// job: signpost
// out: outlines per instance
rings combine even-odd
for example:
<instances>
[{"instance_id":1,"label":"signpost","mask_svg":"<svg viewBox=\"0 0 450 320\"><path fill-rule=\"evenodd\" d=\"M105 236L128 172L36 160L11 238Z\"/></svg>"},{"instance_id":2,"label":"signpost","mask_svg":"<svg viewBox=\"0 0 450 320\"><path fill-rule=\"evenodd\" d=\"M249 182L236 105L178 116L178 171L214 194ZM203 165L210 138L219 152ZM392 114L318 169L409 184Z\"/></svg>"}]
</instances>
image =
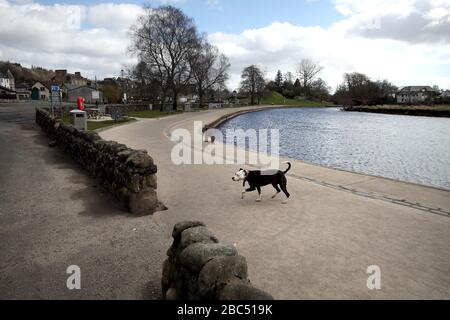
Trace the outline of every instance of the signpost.
<instances>
[{"instance_id":1,"label":"signpost","mask_svg":"<svg viewBox=\"0 0 450 320\"><path fill-rule=\"evenodd\" d=\"M93 100L97 100L97 102L100 98L100 92L96 90L97 91L92 91L92 98Z\"/></svg>"},{"instance_id":2,"label":"signpost","mask_svg":"<svg viewBox=\"0 0 450 320\"><path fill-rule=\"evenodd\" d=\"M51 94L50 92L51 108L52 116L55 117L55 107L59 107L59 115L61 118L63 117L62 112L62 107L61 102L62 104L61 89L59 85L52 84L54 85L51 85Z\"/></svg>"}]
</instances>

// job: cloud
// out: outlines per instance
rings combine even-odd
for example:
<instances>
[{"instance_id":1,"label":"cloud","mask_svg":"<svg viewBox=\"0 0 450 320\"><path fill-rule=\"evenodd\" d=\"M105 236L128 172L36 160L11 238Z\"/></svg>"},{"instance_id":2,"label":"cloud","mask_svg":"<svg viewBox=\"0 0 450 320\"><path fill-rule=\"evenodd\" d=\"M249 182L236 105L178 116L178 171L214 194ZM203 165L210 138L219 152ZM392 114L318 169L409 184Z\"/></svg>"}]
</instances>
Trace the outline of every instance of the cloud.
<instances>
[{"instance_id":1,"label":"cloud","mask_svg":"<svg viewBox=\"0 0 450 320\"><path fill-rule=\"evenodd\" d=\"M348 20L344 22L349 33L368 38L391 39L416 43L434 43L439 42L450 43L450 1L434 0L375 0L369 4L363 5L367 2L362 1L356 2L352 0L336 0L336 4L345 15L349 16Z\"/></svg>"},{"instance_id":2,"label":"cloud","mask_svg":"<svg viewBox=\"0 0 450 320\"><path fill-rule=\"evenodd\" d=\"M0 59L19 62L25 65L37 65L53 69L66 68L72 71L80 71L91 78L118 75L121 69L134 61L126 53L128 42L127 32L138 16L142 11L142 7L131 4L118 4L106 3L86 6L80 5L45 5L29 1L10 1L0 0Z\"/></svg>"},{"instance_id":3,"label":"cloud","mask_svg":"<svg viewBox=\"0 0 450 320\"><path fill-rule=\"evenodd\" d=\"M223 11L224 9L222 5L220 0L206 0L206 4L211 8L219 11Z\"/></svg>"},{"instance_id":4,"label":"cloud","mask_svg":"<svg viewBox=\"0 0 450 320\"><path fill-rule=\"evenodd\" d=\"M133 22L135 21L137 16L143 13L142 7L136 5L130 4L121 4L101 3L103 4L94 5L88 8L88 12L87 19L93 26L97 28L118 29L128 29Z\"/></svg>"},{"instance_id":5,"label":"cloud","mask_svg":"<svg viewBox=\"0 0 450 320\"><path fill-rule=\"evenodd\" d=\"M353 0L334 0L335 9L342 13L342 19L328 28L302 26L284 22L274 22L266 27L246 30L238 34L220 33L210 34L209 39L231 58L231 78L228 85L233 89L238 86L242 69L251 64L258 64L266 71L267 77L274 77L277 70L294 72L296 64L303 58L311 58L326 67L320 75L334 88L341 82L343 73L356 71L365 73L375 79L388 79L398 85L427 84L450 88L450 33L445 31L450 29L450 4L448 0L373 0L369 1ZM117 76L123 67L134 62L126 53L129 42L127 32L143 9L139 5L105 3L90 5L45 5L25 0L10 1L0 0L0 59L14 61L29 65L37 65L54 69L66 68L72 71L80 71L91 78ZM160 0L159 3L179 2L184 0ZM211 0L210 4L221 5Z\"/></svg>"},{"instance_id":6,"label":"cloud","mask_svg":"<svg viewBox=\"0 0 450 320\"><path fill-rule=\"evenodd\" d=\"M250 64L257 64L265 68L268 77L273 78L278 69L294 72L296 64L303 58L310 58L323 65L325 69L320 75L334 88L341 82L343 73L356 71L365 73L375 79L387 79L399 85L420 84L438 85L445 88L450 88L450 15L450 2L440 0L398 0L394 1L380 0L367 1L355 0L334 0L336 8L343 15L343 19L328 28L299 26L288 23L276 22L264 28L247 30L239 34L217 33L210 35L210 39L223 52L230 57L232 65L230 85L234 89L239 85L241 69Z\"/></svg>"}]
</instances>

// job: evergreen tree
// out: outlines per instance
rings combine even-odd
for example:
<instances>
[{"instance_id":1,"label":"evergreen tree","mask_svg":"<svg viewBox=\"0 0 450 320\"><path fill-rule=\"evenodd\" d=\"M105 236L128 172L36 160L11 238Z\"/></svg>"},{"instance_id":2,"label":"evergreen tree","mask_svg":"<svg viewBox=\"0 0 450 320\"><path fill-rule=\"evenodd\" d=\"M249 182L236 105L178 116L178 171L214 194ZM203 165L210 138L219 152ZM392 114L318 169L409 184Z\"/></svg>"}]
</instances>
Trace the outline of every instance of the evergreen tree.
<instances>
[{"instance_id":1,"label":"evergreen tree","mask_svg":"<svg viewBox=\"0 0 450 320\"><path fill-rule=\"evenodd\" d=\"M283 89L283 76L281 71L279 69L278 71L275 80L275 88L277 92L282 93Z\"/></svg>"}]
</instances>

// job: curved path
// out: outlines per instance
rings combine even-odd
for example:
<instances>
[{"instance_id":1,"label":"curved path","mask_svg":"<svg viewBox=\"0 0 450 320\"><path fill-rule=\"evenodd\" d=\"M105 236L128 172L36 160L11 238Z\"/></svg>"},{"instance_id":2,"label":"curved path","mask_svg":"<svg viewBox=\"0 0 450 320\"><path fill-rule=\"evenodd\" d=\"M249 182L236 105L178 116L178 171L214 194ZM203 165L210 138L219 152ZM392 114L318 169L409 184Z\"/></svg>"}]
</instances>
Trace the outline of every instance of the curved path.
<instances>
[{"instance_id":1,"label":"curved path","mask_svg":"<svg viewBox=\"0 0 450 320\"><path fill-rule=\"evenodd\" d=\"M231 177L239 167L235 165L174 165L170 156L174 145L168 137L177 128L193 129L193 120L210 123L222 116L236 112L236 108L220 110L181 114L161 119L148 119L100 132L103 138L118 141L134 148L147 149L158 165L158 195L169 209L148 218L161 227L168 247L171 241L170 232L173 225L182 220L202 220L225 242L235 243L239 251L248 261L250 278L255 285L271 293L278 299L432 299L450 299L450 214L450 192L443 190L321 167L295 160L288 178L289 190L293 199L286 205L281 205L281 199L269 199L273 192L270 188L263 188L263 202L255 203L256 194L247 194L245 200L240 199L241 185L232 182ZM375 264L381 268L381 290L367 290L367 267Z\"/></svg>"}]
</instances>

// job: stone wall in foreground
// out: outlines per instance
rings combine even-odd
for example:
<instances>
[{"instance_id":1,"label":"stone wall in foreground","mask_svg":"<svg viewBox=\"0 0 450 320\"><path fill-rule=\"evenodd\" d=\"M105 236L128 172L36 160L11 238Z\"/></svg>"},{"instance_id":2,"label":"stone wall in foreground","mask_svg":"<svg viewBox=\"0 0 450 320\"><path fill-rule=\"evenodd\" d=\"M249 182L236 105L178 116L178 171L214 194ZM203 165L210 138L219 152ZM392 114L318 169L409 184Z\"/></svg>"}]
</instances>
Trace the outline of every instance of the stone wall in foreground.
<instances>
[{"instance_id":1,"label":"stone wall in foreground","mask_svg":"<svg viewBox=\"0 0 450 320\"><path fill-rule=\"evenodd\" d=\"M98 182L116 198L131 212L139 214L150 214L166 208L157 200L157 167L146 151L136 150L131 149L124 145L113 141L104 141L96 132L76 130L72 125L65 124L51 117L50 113L46 109L36 108L36 123L48 134L55 144L87 170Z\"/></svg>"},{"instance_id":2,"label":"stone wall in foreground","mask_svg":"<svg viewBox=\"0 0 450 320\"><path fill-rule=\"evenodd\" d=\"M173 227L173 243L167 253L168 257L163 265L162 286L163 298L169 300L273 300L271 295L252 286L248 279L248 275L246 259L238 254L237 250L233 245L221 244L214 234L201 222L180 222Z\"/></svg>"}]
</instances>

